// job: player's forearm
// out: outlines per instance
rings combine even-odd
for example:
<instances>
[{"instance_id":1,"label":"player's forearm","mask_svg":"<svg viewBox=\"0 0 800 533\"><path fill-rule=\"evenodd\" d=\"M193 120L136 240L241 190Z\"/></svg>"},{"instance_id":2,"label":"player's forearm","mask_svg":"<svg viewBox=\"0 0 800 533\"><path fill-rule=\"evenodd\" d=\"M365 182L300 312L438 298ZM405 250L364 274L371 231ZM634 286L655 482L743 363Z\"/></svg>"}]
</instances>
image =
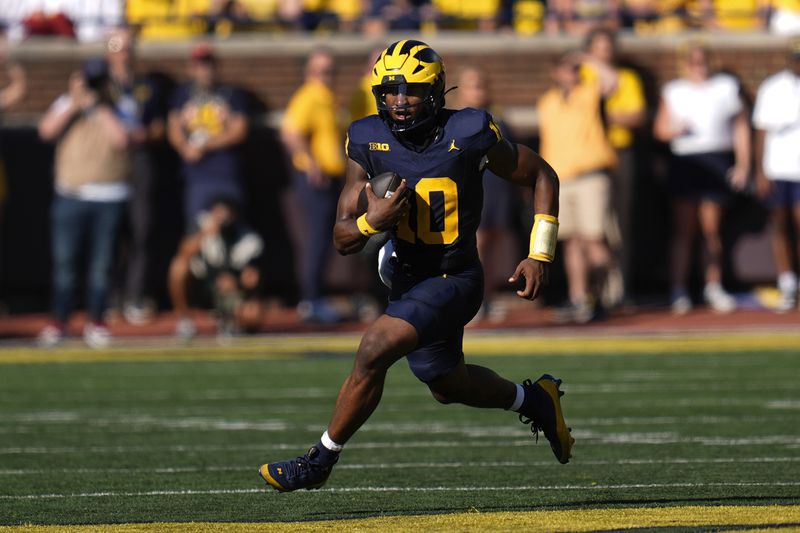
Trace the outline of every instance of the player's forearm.
<instances>
[{"instance_id":1,"label":"player's forearm","mask_svg":"<svg viewBox=\"0 0 800 533\"><path fill-rule=\"evenodd\" d=\"M333 237L335 249L342 255L349 255L361 251L365 245L368 239L359 229L355 218L349 218L338 219L334 227Z\"/></svg>"},{"instance_id":2,"label":"player's forearm","mask_svg":"<svg viewBox=\"0 0 800 533\"><path fill-rule=\"evenodd\" d=\"M557 175L550 165L544 159L540 158L539 169L533 187L534 196L533 203L534 213L551 215L557 217L559 212L559 181Z\"/></svg>"}]
</instances>

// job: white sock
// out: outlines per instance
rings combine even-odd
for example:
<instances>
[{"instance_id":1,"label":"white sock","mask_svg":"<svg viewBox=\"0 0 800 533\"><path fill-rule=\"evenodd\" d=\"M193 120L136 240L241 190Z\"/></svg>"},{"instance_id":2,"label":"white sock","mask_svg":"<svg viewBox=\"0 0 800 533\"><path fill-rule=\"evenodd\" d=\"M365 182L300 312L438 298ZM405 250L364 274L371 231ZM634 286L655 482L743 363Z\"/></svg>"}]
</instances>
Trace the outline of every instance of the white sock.
<instances>
[{"instance_id":1,"label":"white sock","mask_svg":"<svg viewBox=\"0 0 800 533\"><path fill-rule=\"evenodd\" d=\"M343 445L338 444L333 441L329 436L327 430L323 434L321 438L321 443L329 450L335 452L339 452L343 449Z\"/></svg>"},{"instance_id":2,"label":"white sock","mask_svg":"<svg viewBox=\"0 0 800 533\"><path fill-rule=\"evenodd\" d=\"M798 281L797 277L793 271L788 271L779 273L777 280L777 285L781 293L792 293L797 291L798 285Z\"/></svg>"},{"instance_id":3,"label":"white sock","mask_svg":"<svg viewBox=\"0 0 800 533\"><path fill-rule=\"evenodd\" d=\"M516 396L514 401L508 409L509 410L517 412L522 405L525 396L523 387L519 384L516 384Z\"/></svg>"}]
</instances>

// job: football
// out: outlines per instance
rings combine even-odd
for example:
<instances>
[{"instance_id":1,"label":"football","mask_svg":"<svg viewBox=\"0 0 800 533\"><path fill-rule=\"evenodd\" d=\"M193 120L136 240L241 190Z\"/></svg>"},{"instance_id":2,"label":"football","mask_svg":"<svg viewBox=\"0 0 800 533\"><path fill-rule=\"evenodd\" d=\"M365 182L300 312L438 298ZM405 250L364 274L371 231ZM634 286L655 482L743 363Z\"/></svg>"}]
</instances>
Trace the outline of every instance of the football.
<instances>
[{"instance_id":1,"label":"football","mask_svg":"<svg viewBox=\"0 0 800 533\"><path fill-rule=\"evenodd\" d=\"M380 198L390 198L394 192L401 183L402 179L397 173L389 171L380 174L369 180L375 195ZM357 205L358 212L362 214L367 212L368 202L366 192L366 186L360 192Z\"/></svg>"}]
</instances>

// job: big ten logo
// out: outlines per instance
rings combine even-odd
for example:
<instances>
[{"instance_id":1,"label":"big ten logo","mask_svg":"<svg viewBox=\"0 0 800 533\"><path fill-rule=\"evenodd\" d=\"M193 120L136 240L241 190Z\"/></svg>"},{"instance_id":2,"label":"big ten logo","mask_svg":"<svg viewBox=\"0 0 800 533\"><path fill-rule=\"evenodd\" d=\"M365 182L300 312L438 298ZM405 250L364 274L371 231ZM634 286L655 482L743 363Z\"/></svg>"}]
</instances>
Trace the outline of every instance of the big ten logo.
<instances>
[{"instance_id":1,"label":"big ten logo","mask_svg":"<svg viewBox=\"0 0 800 533\"><path fill-rule=\"evenodd\" d=\"M372 151L383 151L387 152L390 151L390 147L388 143L369 142L369 150Z\"/></svg>"}]
</instances>

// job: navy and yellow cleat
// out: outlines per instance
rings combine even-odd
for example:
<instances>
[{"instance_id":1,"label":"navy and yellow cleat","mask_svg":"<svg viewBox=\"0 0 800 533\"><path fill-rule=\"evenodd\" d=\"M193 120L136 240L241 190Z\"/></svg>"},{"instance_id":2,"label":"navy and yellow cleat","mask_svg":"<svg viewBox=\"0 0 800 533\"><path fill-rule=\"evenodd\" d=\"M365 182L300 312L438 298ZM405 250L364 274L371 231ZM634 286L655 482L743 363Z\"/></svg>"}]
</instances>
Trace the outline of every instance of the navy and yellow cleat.
<instances>
[{"instance_id":1,"label":"navy and yellow cleat","mask_svg":"<svg viewBox=\"0 0 800 533\"><path fill-rule=\"evenodd\" d=\"M338 460L338 453L331 463L320 463L319 458L320 452L316 447L312 447L306 454L291 460L264 464L259 469L260 476L271 486L279 492L289 492L301 489L311 490L321 488L326 482L331 473L333 467Z\"/></svg>"},{"instance_id":2,"label":"navy and yellow cleat","mask_svg":"<svg viewBox=\"0 0 800 533\"><path fill-rule=\"evenodd\" d=\"M522 384L525 394L522 406L519 411L519 418L522 423L531 425L531 430L538 441L538 431L542 431L549 442L552 450L558 461L563 464L568 463L571 456L571 450L575 440L570 434L571 428L566 427L559 398L565 394L559 388L562 381L546 373L535 382L526 379Z\"/></svg>"}]
</instances>

